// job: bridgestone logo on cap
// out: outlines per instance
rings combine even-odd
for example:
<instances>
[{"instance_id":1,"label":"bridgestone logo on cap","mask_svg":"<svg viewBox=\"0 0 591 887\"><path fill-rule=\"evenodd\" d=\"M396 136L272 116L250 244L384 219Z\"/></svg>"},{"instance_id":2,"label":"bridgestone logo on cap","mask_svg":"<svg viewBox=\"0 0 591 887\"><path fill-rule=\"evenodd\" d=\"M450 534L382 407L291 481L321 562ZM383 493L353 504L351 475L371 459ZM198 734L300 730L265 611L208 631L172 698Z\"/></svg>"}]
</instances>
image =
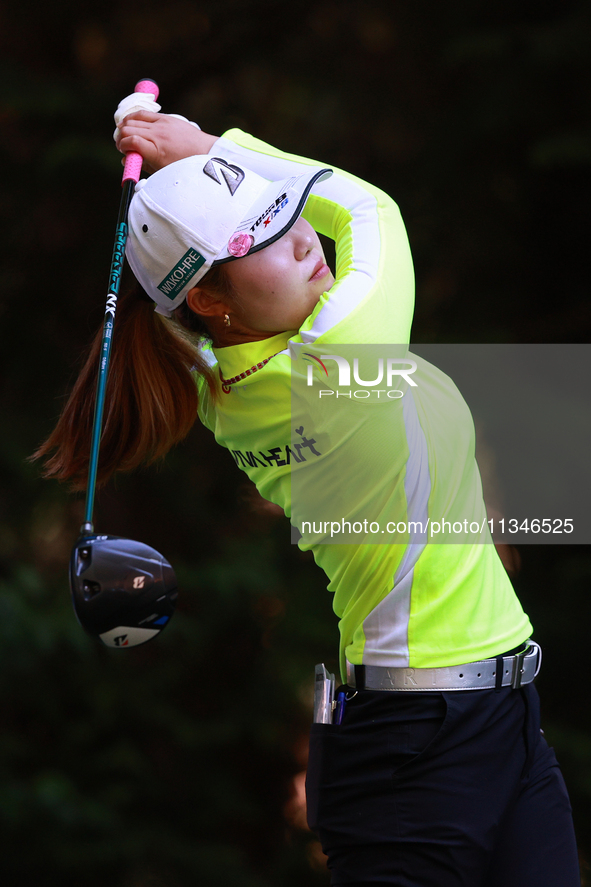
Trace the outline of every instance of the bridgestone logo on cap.
<instances>
[{"instance_id":1,"label":"bridgestone logo on cap","mask_svg":"<svg viewBox=\"0 0 591 887\"><path fill-rule=\"evenodd\" d=\"M201 267L205 262L205 258L199 252L191 247L157 287L162 293L172 300L178 295L188 282Z\"/></svg>"}]
</instances>

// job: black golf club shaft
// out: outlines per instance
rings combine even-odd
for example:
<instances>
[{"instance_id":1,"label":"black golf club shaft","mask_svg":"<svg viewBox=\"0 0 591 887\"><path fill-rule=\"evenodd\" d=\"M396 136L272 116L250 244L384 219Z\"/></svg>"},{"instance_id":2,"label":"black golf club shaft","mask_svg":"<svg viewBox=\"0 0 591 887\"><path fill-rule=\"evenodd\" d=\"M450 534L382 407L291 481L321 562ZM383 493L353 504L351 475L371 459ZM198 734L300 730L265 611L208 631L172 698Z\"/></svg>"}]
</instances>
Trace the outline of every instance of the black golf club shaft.
<instances>
[{"instance_id":1,"label":"black golf club shaft","mask_svg":"<svg viewBox=\"0 0 591 887\"><path fill-rule=\"evenodd\" d=\"M81 534L94 533L92 520L96 487L101 434L114 323L123 267L128 228L127 222L129 207L141 170L141 155L127 155L122 184L122 192L116 229L111 265L99 364L91 442L84 522L81 528ZM158 87L152 80L142 80L135 86L135 93L153 93L155 100L158 96Z\"/></svg>"}]
</instances>

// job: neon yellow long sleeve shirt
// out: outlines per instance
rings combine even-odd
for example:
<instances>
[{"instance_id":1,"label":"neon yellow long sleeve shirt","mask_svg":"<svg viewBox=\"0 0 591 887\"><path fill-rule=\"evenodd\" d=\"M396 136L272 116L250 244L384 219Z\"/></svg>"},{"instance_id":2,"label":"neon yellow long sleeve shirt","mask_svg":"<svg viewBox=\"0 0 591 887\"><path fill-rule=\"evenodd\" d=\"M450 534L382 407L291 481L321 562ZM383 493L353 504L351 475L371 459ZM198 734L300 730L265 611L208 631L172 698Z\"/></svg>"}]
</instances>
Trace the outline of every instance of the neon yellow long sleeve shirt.
<instances>
[{"instance_id":1,"label":"neon yellow long sleeve shirt","mask_svg":"<svg viewBox=\"0 0 591 887\"><path fill-rule=\"evenodd\" d=\"M323 354L330 356L341 346L405 345L409 342L414 303L414 276L408 240L398 207L386 193L338 169L331 178L314 186L303 214L316 230L336 241L335 282L300 328L264 340L213 350L221 376L231 378L273 355L264 367L213 399L201 384L200 418L268 500L279 505L298 528L309 504L305 491L313 489L314 507L325 500L332 517L360 518L364 514L382 528L394 521L407 530L356 544L332 544L319 534L304 534L298 544L313 551L316 562L326 573L339 622L342 673L346 659L355 664L421 667L447 666L490 657L519 645L532 631L488 533L480 479L474 455L474 427L468 407L450 378L418 358L418 386L406 385L393 409L351 403L346 414L332 401L329 409L321 402L306 414L306 426L294 405L293 378ZM271 180L299 173L302 165L320 165L315 161L286 154L237 130L231 130L214 145L215 155L247 167ZM484 527L478 541L443 544L430 538L424 522L452 513ZM323 361L326 391L336 391L336 362Z\"/></svg>"}]
</instances>

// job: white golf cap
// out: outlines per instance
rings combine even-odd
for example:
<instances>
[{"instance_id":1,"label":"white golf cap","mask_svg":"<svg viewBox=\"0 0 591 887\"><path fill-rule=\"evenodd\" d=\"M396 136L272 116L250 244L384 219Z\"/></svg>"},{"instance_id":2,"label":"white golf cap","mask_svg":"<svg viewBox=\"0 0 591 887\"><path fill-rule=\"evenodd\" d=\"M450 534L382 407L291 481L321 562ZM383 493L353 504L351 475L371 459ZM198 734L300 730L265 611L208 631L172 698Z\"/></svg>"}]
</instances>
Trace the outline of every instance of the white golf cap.
<instances>
[{"instance_id":1,"label":"white golf cap","mask_svg":"<svg viewBox=\"0 0 591 887\"><path fill-rule=\"evenodd\" d=\"M134 274L143 288L155 302L159 313L169 315L213 265L239 258L264 248L287 232L300 215L313 184L332 175L332 170L310 166L304 173L286 180L270 182L252 171L217 157L197 155L170 164L138 183L130 206L128 219L129 229L126 254Z\"/></svg>"}]
</instances>

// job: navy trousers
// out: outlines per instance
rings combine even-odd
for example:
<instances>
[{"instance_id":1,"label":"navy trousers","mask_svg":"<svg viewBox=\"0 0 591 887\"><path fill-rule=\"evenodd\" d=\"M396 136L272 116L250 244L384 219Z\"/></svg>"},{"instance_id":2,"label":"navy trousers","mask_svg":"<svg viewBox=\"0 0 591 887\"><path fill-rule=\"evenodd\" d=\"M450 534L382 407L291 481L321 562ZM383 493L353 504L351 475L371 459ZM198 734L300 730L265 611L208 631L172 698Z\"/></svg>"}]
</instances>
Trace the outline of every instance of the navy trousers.
<instances>
[{"instance_id":1,"label":"navy trousers","mask_svg":"<svg viewBox=\"0 0 591 887\"><path fill-rule=\"evenodd\" d=\"M357 887L378 884L400 887L525 887L581 887L569 798L553 751L547 744L540 729L538 696L533 684L523 688L431 693L403 693L362 690L347 703L342 725L312 725L307 782L308 822L320 839L332 876L331 884Z\"/></svg>"}]
</instances>

